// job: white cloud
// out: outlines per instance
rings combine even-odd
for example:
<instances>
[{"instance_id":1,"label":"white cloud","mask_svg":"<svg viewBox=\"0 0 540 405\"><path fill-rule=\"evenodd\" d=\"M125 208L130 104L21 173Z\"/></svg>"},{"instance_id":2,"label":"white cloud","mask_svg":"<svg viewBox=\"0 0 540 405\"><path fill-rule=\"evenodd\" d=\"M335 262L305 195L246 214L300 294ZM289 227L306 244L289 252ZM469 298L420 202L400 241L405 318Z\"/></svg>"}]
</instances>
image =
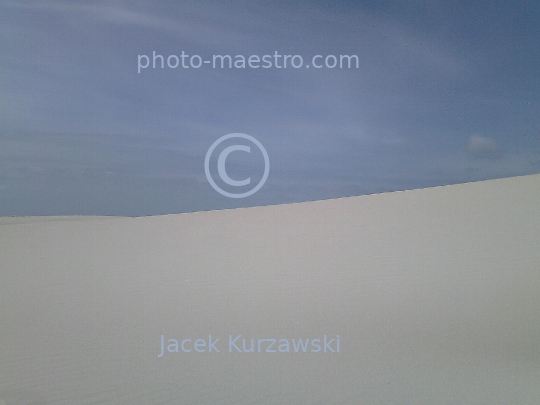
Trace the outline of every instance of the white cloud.
<instances>
[{"instance_id":1,"label":"white cloud","mask_svg":"<svg viewBox=\"0 0 540 405\"><path fill-rule=\"evenodd\" d=\"M502 150L498 143L494 139L487 137L481 136L477 134L472 134L469 138L467 142L467 152L476 158L499 159L502 155Z\"/></svg>"}]
</instances>

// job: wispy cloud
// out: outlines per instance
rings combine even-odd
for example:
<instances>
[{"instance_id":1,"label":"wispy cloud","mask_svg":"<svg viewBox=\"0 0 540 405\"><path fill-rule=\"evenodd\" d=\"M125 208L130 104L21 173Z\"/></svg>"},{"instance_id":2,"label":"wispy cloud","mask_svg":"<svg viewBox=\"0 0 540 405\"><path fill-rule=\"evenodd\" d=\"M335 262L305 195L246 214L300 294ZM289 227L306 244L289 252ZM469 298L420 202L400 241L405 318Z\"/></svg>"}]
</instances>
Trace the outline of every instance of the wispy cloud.
<instances>
[{"instance_id":1,"label":"wispy cloud","mask_svg":"<svg viewBox=\"0 0 540 405\"><path fill-rule=\"evenodd\" d=\"M503 154L503 150L495 140L489 137L481 136L477 134L472 134L468 139L466 147L468 153L475 158L482 159L500 159Z\"/></svg>"}]
</instances>

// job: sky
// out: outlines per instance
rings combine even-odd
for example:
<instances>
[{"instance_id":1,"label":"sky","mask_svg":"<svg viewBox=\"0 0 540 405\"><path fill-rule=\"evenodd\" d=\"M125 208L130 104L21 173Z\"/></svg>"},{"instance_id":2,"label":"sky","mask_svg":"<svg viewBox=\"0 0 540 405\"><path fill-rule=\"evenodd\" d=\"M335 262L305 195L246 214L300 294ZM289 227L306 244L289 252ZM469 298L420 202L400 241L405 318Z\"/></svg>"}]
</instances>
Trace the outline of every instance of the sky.
<instances>
[{"instance_id":1,"label":"sky","mask_svg":"<svg viewBox=\"0 0 540 405\"><path fill-rule=\"evenodd\" d=\"M0 1L0 216L69 215L105 215L144 216L309 201L444 185L529 174L540 172L540 3L534 1L415 1L306 2L202 1L187 2L109 1ZM212 188L205 173L204 160L210 146L222 136L234 133L248 134L263 145L269 157L269 175L262 187L248 198L228 198ZM254 144L245 140L225 140L210 158L210 175L220 187L232 193L247 191L263 178L264 157ZM244 55L300 55L303 65L277 68L283 60L269 68L235 67L168 67L184 52L196 66L196 55L211 62L214 55ZM252 179L248 186L234 187L221 181L217 167L219 151L236 144L252 147L249 153L234 150L226 159L226 171L232 180ZM312 57L320 54L319 64L329 55L357 55L358 67L313 68ZM152 53L164 56L164 67L152 67ZM149 68L139 67L145 55L149 57Z\"/></svg>"}]
</instances>

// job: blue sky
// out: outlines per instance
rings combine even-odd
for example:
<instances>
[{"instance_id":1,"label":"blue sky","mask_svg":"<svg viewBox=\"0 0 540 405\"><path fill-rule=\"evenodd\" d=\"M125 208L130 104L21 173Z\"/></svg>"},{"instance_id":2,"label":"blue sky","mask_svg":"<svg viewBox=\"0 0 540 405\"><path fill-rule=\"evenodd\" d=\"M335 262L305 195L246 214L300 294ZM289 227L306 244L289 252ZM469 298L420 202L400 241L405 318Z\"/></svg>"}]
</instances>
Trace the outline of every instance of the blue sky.
<instances>
[{"instance_id":1,"label":"blue sky","mask_svg":"<svg viewBox=\"0 0 540 405\"><path fill-rule=\"evenodd\" d=\"M540 172L540 6L538 2L418 1L405 2L245 2L109 1L98 2L52 1L0 1L0 215L152 215L306 201L442 185ZM246 133L258 139L268 151L271 170L267 181L257 193L245 199L230 199L219 194L209 185L204 172L205 153L216 139L230 133ZM153 53L164 55L196 54L207 60L215 54L245 55L298 54L308 63L314 55L358 54L359 69L272 69L150 68L137 72L137 55ZM257 154L232 153L226 163L231 178L260 177L262 170Z\"/></svg>"}]
</instances>

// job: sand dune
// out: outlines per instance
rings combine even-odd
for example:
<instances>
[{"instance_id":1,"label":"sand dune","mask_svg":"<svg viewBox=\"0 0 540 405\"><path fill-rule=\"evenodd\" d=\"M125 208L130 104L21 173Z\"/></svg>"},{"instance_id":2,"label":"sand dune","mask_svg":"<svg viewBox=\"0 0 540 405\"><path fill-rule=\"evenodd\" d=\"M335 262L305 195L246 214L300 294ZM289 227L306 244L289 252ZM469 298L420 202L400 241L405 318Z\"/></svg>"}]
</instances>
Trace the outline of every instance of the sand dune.
<instances>
[{"instance_id":1,"label":"sand dune","mask_svg":"<svg viewBox=\"0 0 540 405\"><path fill-rule=\"evenodd\" d=\"M0 220L0 398L6 404L492 404L539 404L540 395L540 174L452 186L297 204L139 218L100 217L4 218Z\"/></svg>"}]
</instances>

